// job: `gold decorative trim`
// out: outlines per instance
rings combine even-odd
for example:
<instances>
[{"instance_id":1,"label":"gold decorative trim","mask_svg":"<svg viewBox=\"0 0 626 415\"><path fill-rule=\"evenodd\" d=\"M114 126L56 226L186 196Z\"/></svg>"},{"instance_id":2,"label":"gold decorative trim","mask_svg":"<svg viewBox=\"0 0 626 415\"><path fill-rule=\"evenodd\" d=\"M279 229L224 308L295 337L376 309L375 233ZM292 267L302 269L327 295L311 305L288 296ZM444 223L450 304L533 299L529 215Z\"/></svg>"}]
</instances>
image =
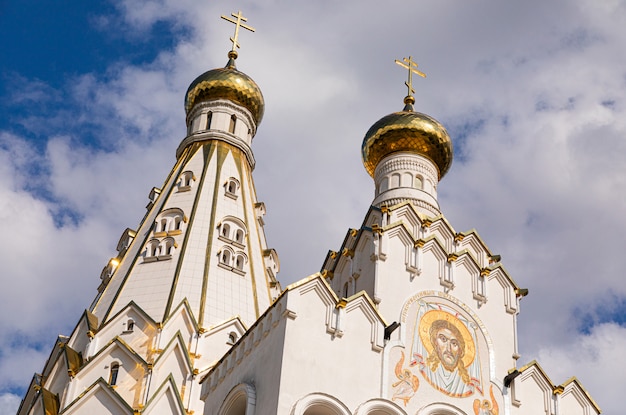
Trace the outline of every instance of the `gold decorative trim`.
<instances>
[{"instance_id":1,"label":"gold decorative trim","mask_svg":"<svg viewBox=\"0 0 626 415\"><path fill-rule=\"evenodd\" d=\"M232 149L233 158L236 162L237 171L241 180L240 185L244 217L244 222L250 224L257 226L257 221L253 219L249 219L247 207L250 197L252 199L249 204L254 210L254 187L252 183L251 167L242 161L245 155L238 149ZM261 314L257 290L257 271L255 268L255 262L251 254L248 262L250 269L250 279L256 318L258 319ZM251 237L251 229L249 229L245 236L248 248L248 253L251 253L252 248ZM268 295L268 305L271 301L268 281L264 265L261 270L264 276ZM246 274L236 268L232 270L242 276ZM263 247L262 246L259 239L259 248ZM261 235L257 227L257 234ZM247 191L243 190L245 185Z\"/></svg>"},{"instance_id":2,"label":"gold decorative trim","mask_svg":"<svg viewBox=\"0 0 626 415\"><path fill-rule=\"evenodd\" d=\"M208 165L214 156L216 159L215 179L213 189L213 197L211 207L211 217L205 251L205 262L203 274L198 322L198 326L203 326L206 303L206 292L208 288L209 271L212 259L211 250L213 240L216 227L216 208L221 186L218 179L221 173L223 162L226 156L221 142L216 141L211 145L209 154L205 160L205 173L208 169ZM207 176L203 174L202 184Z\"/></svg>"},{"instance_id":3,"label":"gold decorative trim","mask_svg":"<svg viewBox=\"0 0 626 415\"><path fill-rule=\"evenodd\" d=\"M128 267L125 275L118 287L107 309L100 320L102 324L108 321L108 317L114 308L116 304L120 294L123 290L127 281L130 276L135 265L138 264L141 256L141 250L137 250L131 263ZM170 183L168 198L172 193L180 173L180 170L184 164L183 157L189 157L189 148L186 148L177 159L176 163L166 178L164 185ZM153 225L155 219L159 212L155 210L153 205L150 211L145 216L139 226L138 230L142 229L144 225L150 225L145 233L145 237L140 241L136 238L134 238L131 245L128 250L139 242L142 248L150 238L150 229ZM106 291L112 284L108 284L90 309L92 313L100 304L100 302L105 295ZM163 195L159 188L159 196L155 201L160 199Z\"/></svg>"}]
</instances>

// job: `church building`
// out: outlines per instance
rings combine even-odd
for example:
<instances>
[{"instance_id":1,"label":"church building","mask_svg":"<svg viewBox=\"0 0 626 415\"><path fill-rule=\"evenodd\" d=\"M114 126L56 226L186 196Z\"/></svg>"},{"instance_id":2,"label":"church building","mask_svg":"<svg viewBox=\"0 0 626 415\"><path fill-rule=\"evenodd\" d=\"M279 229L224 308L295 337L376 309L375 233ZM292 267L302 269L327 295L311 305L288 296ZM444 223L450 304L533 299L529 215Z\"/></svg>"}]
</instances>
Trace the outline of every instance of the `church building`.
<instances>
[{"instance_id":1,"label":"church building","mask_svg":"<svg viewBox=\"0 0 626 415\"><path fill-rule=\"evenodd\" d=\"M252 175L256 162L251 144L264 115L264 99L259 86L236 66L240 29L253 31L240 12L222 18L236 25L226 67L209 70L192 81L185 95L187 133L176 150L176 161L161 187L150 190L146 215L135 229L124 229L117 245L117 253L102 270L96 296L69 336L59 336L41 372L34 375L17 415L134 414L157 415L437 415L594 415L601 410L575 377L555 385L537 362L519 361L517 323L521 300L529 291L520 287L475 231L456 231L441 212L437 197L438 186L453 162L453 142L441 122L414 110L412 75L423 75L411 57L396 62L409 73L403 107L373 123L363 138L361 153L365 169L373 179L374 197L364 216L321 262L320 271L284 288L277 280L280 264L277 252L266 244L264 224L265 204L258 200Z\"/></svg>"}]
</instances>

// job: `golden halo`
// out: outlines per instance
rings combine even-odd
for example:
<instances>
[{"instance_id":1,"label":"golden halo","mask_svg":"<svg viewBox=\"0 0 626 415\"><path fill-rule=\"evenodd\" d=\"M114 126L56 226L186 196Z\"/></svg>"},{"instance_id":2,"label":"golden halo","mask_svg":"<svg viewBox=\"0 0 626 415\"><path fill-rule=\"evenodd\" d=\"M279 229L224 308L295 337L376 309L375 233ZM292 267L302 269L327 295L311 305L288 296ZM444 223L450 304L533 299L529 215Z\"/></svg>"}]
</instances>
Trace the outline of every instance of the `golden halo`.
<instances>
[{"instance_id":1,"label":"golden halo","mask_svg":"<svg viewBox=\"0 0 626 415\"><path fill-rule=\"evenodd\" d=\"M448 321L450 323L458 329L462 336L465 344L465 353L462 359L463 365L467 368L474 360L476 352L476 347L472 337L467 327L456 317L452 314L448 312L440 310L432 310L425 313L420 320L418 329L420 338L421 341L429 355L433 352L433 347L430 340L430 328L435 321L442 320Z\"/></svg>"}]
</instances>

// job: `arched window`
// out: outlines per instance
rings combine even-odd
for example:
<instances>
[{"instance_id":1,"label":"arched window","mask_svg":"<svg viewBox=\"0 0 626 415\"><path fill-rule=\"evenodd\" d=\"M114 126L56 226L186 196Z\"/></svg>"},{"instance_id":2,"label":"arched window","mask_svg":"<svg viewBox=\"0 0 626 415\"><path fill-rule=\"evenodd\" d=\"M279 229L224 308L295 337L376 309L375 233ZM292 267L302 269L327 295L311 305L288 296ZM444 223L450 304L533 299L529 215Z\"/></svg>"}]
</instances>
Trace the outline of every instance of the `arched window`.
<instances>
[{"instance_id":1,"label":"arched window","mask_svg":"<svg viewBox=\"0 0 626 415\"><path fill-rule=\"evenodd\" d=\"M126 326L126 331L130 332L134 331L135 321L131 318L130 317L127 321Z\"/></svg>"},{"instance_id":2,"label":"arched window","mask_svg":"<svg viewBox=\"0 0 626 415\"><path fill-rule=\"evenodd\" d=\"M420 414L429 415L462 415L462 412L448 404L440 403L435 403L427 406L420 411Z\"/></svg>"},{"instance_id":3,"label":"arched window","mask_svg":"<svg viewBox=\"0 0 626 415\"><path fill-rule=\"evenodd\" d=\"M233 388L228 394L224 400L217 414L218 415L254 415L255 413L257 398L254 386L242 383Z\"/></svg>"},{"instance_id":4,"label":"arched window","mask_svg":"<svg viewBox=\"0 0 626 415\"><path fill-rule=\"evenodd\" d=\"M247 231L244 222L239 218L232 216L225 216L218 226L218 239L228 244L233 252L234 253L235 249L234 247L241 249L245 247Z\"/></svg>"},{"instance_id":5,"label":"arched window","mask_svg":"<svg viewBox=\"0 0 626 415\"><path fill-rule=\"evenodd\" d=\"M396 188L400 187L400 174L396 173L391 175L391 188Z\"/></svg>"},{"instance_id":6,"label":"arched window","mask_svg":"<svg viewBox=\"0 0 626 415\"><path fill-rule=\"evenodd\" d=\"M178 208L170 208L160 213L156 220L157 226L156 224L155 231L156 235L153 235L158 238L166 236L174 236L182 233L183 225L187 220L182 210Z\"/></svg>"},{"instance_id":7,"label":"arched window","mask_svg":"<svg viewBox=\"0 0 626 415\"><path fill-rule=\"evenodd\" d=\"M223 236L225 238L230 239L230 225L227 223L223 223L222 225L221 236Z\"/></svg>"},{"instance_id":8,"label":"arched window","mask_svg":"<svg viewBox=\"0 0 626 415\"><path fill-rule=\"evenodd\" d=\"M413 187L414 181L413 175L411 173L407 172L408 173L403 173L401 181L401 186L404 187Z\"/></svg>"},{"instance_id":9,"label":"arched window","mask_svg":"<svg viewBox=\"0 0 626 415\"><path fill-rule=\"evenodd\" d=\"M349 297L348 296L349 285L348 282L346 282L343 287L343 297L345 298Z\"/></svg>"},{"instance_id":10,"label":"arched window","mask_svg":"<svg viewBox=\"0 0 626 415\"><path fill-rule=\"evenodd\" d=\"M117 362L113 362L110 367L110 369L109 384L114 387L117 383L119 368L120 364Z\"/></svg>"},{"instance_id":11,"label":"arched window","mask_svg":"<svg viewBox=\"0 0 626 415\"><path fill-rule=\"evenodd\" d=\"M208 112L207 117L206 126L206 130L209 130L211 128L212 116L212 112Z\"/></svg>"},{"instance_id":12,"label":"arched window","mask_svg":"<svg viewBox=\"0 0 626 415\"><path fill-rule=\"evenodd\" d=\"M238 191L240 186L238 180L232 177L227 180L224 186L226 196L235 199L237 198Z\"/></svg>"},{"instance_id":13,"label":"arched window","mask_svg":"<svg viewBox=\"0 0 626 415\"><path fill-rule=\"evenodd\" d=\"M159 255L159 241L156 239L152 239L148 244L146 248L146 252L145 257L148 258L155 257Z\"/></svg>"},{"instance_id":14,"label":"arched window","mask_svg":"<svg viewBox=\"0 0 626 415\"><path fill-rule=\"evenodd\" d=\"M222 264L230 266L231 260L231 256L232 256L230 251L226 249L225 248L222 252L221 257L221 262Z\"/></svg>"},{"instance_id":15,"label":"arched window","mask_svg":"<svg viewBox=\"0 0 626 415\"><path fill-rule=\"evenodd\" d=\"M191 190L191 186L192 184L196 179L192 171L186 171L181 174L180 179L178 186L178 191L180 192L187 191Z\"/></svg>"},{"instance_id":16,"label":"arched window","mask_svg":"<svg viewBox=\"0 0 626 415\"><path fill-rule=\"evenodd\" d=\"M245 264L245 259L243 255L237 255L235 263L235 267L239 270L243 270L244 262Z\"/></svg>"},{"instance_id":17,"label":"arched window","mask_svg":"<svg viewBox=\"0 0 626 415\"><path fill-rule=\"evenodd\" d=\"M380 191L381 193L386 191L389 187L389 179L388 177L384 177L381 181L380 187Z\"/></svg>"},{"instance_id":18,"label":"arched window","mask_svg":"<svg viewBox=\"0 0 626 415\"><path fill-rule=\"evenodd\" d=\"M243 230L239 229L237 229L235 233L235 241L241 244L243 244L243 240L244 234Z\"/></svg>"},{"instance_id":19,"label":"arched window","mask_svg":"<svg viewBox=\"0 0 626 415\"><path fill-rule=\"evenodd\" d=\"M351 413L346 406L335 398L329 395L321 393L314 393L304 397L297 401L292 410L291 413L295 415L348 415Z\"/></svg>"},{"instance_id":20,"label":"arched window","mask_svg":"<svg viewBox=\"0 0 626 415\"><path fill-rule=\"evenodd\" d=\"M419 189L423 189L423 178L419 175L415 177L414 186L415 188Z\"/></svg>"},{"instance_id":21,"label":"arched window","mask_svg":"<svg viewBox=\"0 0 626 415\"><path fill-rule=\"evenodd\" d=\"M234 332L230 332L228 336L228 344L232 345L236 343L238 339L238 334L233 331Z\"/></svg>"},{"instance_id":22,"label":"arched window","mask_svg":"<svg viewBox=\"0 0 626 415\"><path fill-rule=\"evenodd\" d=\"M161 244L161 251L160 255L163 256L170 256L173 254L175 247L176 249L176 244L174 239L170 237L166 238L165 238ZM159 258L162 259L168 259L166 258Z\"/></svg>"},{"instance_id":23,"label":"arched window","mask_svg":"<svg viewBox=\"0 0 626 415\"><path fill-rule=\"evenodd\" d=\"M234 134L237 120L236 116L233 114L230 119L229 130L229 132Z\"/></svg>"},{"instance_id":24,"label":"arched window","mask_svg":"<svg viewBox=\"0 0 626 415\"><path fill-rule=\"evenodd\" d=\"M394 403L380 398L374 398L360 405L356 410L355 415L401 415L406 413Z\"/></svg>"}]
</instances>

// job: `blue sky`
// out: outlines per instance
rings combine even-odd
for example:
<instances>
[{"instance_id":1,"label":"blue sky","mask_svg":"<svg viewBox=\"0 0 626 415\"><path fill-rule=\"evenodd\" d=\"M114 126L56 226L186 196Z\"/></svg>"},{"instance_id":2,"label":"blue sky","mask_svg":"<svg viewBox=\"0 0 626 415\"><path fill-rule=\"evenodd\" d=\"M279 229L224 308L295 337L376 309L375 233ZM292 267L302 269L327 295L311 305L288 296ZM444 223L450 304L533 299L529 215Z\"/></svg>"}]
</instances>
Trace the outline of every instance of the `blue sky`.
<instances>
[{"instance_id":1,"label":"blue sky","mask_svg":"<svg viewBox=\"0 0 626 415\"><path fill-rule=\"evenodd\" d=\"M103 2L0 1L0 220L10 241L1 252L3 289L0 298L0 412L13 412L32 374L41 368L58 333L69 334L80 315L94 297L101 269L113 254L120 233L141 220L151 187L159 187L174 162L174 152L185 132L183 96L188 84L201 72L225 64L232 29L218 17L240 8L257 32L242 34L238 67L256 80L266 99L266 114L253 144L257 165L254 173L259 197L267 204L267 241L280 253L282 286L318 271L328 249L338 249L348 228L358 227L373 198L373 183L360 162L360 143L366 131L378 119L403 107L405 73L392 62L411 54L428 77L415 80L417 110L433 116L447 127L455 143L455 161L438 188L442 210L457 232L475 228L493 252L502 255L504 266L520 286L529 288L519 319L521 364L537 358L557 384L576 374L607 414L620 414L618 392L604 386L626 384L626 361L615 361L614 350L626 347L626 286L619 260L626 242L626 59L626 2L618 1L447 2L347 1L341 3L284 1L207 2L190 0L114 1Z\"/></svg>"}]
</instances>

